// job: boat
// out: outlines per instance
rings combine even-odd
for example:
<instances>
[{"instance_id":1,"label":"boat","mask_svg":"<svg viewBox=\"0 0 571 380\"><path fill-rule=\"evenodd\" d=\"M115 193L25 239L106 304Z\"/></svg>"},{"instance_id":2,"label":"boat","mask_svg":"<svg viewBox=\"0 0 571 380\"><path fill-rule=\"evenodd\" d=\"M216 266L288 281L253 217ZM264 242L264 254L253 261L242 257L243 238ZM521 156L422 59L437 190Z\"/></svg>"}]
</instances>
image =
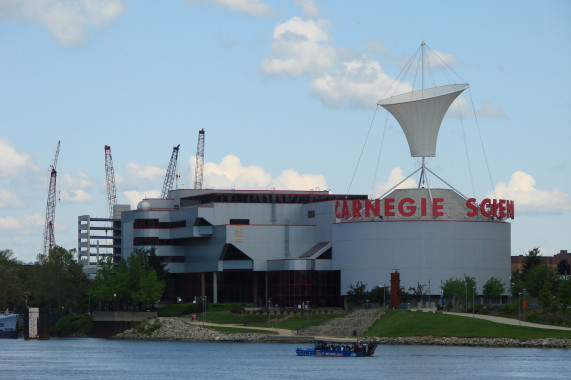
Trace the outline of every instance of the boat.
<instances>
[{"instance_id":1,"label":"boat","mask_svg":"<svg viewBox=\"0 0 571 380\"><path fill-rule=\"evenodd\" d=\"M17 338L18 334L17 329L17 314L0 314L0 338Z\"/></svg>"},{"instance_id":2,"label":"boat","mask_svg":"<svg viewBox=\"0 0 571 380\"><path fill-rule=\"evenodd\" d=\"M367 340L339 339L332 340L330 339L315 339L315 344L313 348L296 348L296 352L297 356L319 356L342 357L362 357L373 356L378 343L377 341L368 339Z\"/></svg>"}]
</instances>

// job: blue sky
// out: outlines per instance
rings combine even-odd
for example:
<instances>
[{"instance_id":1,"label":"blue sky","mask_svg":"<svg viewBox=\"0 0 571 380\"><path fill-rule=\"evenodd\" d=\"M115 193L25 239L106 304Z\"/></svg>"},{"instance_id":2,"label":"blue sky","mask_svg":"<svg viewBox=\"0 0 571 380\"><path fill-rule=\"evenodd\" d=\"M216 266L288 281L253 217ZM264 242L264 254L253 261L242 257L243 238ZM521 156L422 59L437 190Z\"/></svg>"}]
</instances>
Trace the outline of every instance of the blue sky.
<instances>
[{"instance_id":1,"label":"blue sky","mask_svg":"<svg viewBox=\"0 0 571 380\"><path fill-rule=\"evenodd\" d=\"M62 140L58 166L58 195L55 236L57 244L69 249L77 247L77 215L107 216L104 145L111 145L119 202L135 205L144 197L159 196L173 147L180 144L178 188L192 188L198 129L206 129L204 187L248 189L330 189L334 193L356 193L377 196L419 166L410 154L402 129L376 102L394 85L411 86L414 77L395 78L423 41L444 60L458 77L472 86L459 100L463 117L451 111L442 124L435 157L429 160L429 167L466 195L482 199L495 190L498 198L515 200L516 217L512 222L512 256L538 246L546 256L571 248L571 168L569 162L571 135L571 106L569 64L571 60L571 1L507 1L429 2L340 1L180 0L144 1L125 0L0 0L0 244L0 249L11 249L21 261L33 261L42 248L49 170L58 140Z\"/></svg>"}]
</instances>

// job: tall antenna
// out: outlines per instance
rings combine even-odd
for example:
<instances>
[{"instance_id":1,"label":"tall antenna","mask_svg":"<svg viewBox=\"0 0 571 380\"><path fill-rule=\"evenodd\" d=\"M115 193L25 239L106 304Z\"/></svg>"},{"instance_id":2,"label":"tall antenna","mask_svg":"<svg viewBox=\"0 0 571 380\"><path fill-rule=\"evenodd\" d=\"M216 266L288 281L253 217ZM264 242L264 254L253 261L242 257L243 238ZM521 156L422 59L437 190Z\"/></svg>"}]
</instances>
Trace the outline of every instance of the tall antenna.
<instances>
[{"instance_id":1,"label":"tall antenna","mask_svg":"<svg viewBox=\"0 0 571 380\"><path fill-rule=\"evenodd\" d=\"M111 154L111 150L110 146L105 145L105 159L106 179L109 213L109 218L112 219L113 217L113 211L114 207L117 203L116 198L116 189L114 171L112 158Z\"/></svg>"},{"instance_id":2,"label":"tall antenna","mask_svg":"<svg viewBox=\"0 0 571 380\"><path fill-rule=\"evenodd\" d=\"M48 196L46 209L46 213L44 235L43 255L47 255L55 245L54 229L55 219L56 195L56 185L57 173L56 169L60 147L60 140L58 142L53 163L51 166L50 180L48 192Z\"/></svg>"},{"instance_id":3,"label":"tall antenna","mask_svg":"<svg viewBox=\"0 0 571 380\"><path fill-rule=\"evenodd\" d=\"M204 157L205 132L203 128L199 131L196 157L195 174L194 189L202 189L203 181Z\"/></svg>"},{"instance_id":4,"label":"tall antenna","mask_svg":"<svg viewBox=\"0 0 571 380\"><path fill-rule=\"evenodd\" d=\"M175 178L177 162L178 155L180 144L175 147L174 146L169 165L167 169L162 191L161 198L165 199L168 195L168 193L172 188L173 183Z\"/></svg>"}]
</instances>

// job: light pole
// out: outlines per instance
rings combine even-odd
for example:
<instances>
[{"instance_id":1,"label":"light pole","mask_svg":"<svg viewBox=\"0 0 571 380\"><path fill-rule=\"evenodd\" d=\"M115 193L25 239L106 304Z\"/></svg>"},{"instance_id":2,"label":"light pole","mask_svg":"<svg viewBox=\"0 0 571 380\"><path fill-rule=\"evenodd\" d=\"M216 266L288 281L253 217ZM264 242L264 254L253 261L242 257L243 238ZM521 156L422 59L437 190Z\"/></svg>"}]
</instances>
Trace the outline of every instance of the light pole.
<instances>
[{"instance_id":1,"label":"light pole","mask_svg":"<svg viewBox=\"0 0 571 380\"><path fill-rule=\"evenodd\" d=\"M309 327L309 301L307 301L305 302L306 314L306 321L307 321L306 323Z\"/></svg>"},{"instance_id":2,"label":"light pole","mask_svg":"<svg viewBox=\"0 0 571 380\"><path fill-rule=\"evenodd\" d=\"M370 300L366 299L366 303L367 315L367 323L369 323L369 310L368 305L369 301Z\"/></svg>"},{"instance_id":3,"label":"light pole","mask_svg":"<svg viewBox=\"0 0 571 380\"><path fill-rule=\"evenodd\" d=\"M204 326L205 319L206 307L206 303L207 297L205 296L202 297L203 314L202 316L203 326Z\"/></svg>"},{"instance_id":4,"label":"light pole","mask_svg":"<svg viewBox=\"0 0 571 380\"><path fill-rule=\"evenodd\" d=\"M271 309L271 297L267 302L268 318L268 328L271 328L271 317L270 313Z\"/></svg>"},{"instance_id":5,"label":"light pole","mask_svg":"<svg viewBox=\"0 0 571 380\"><path fill-rule=\"evenodd\" d=\"M278 325L278 321L277 312L278 304L276 304L275 307L275 316L276 320L275 318L276 324L275 331L277 332Z\"/></svg>"},{"instance_id":6,"label":"light pole","mask_svg":"<svg viewBox=\"0 0 571 380\"><path fill-rule=\"evenodd\" d=\"M526 290L524 287L523 292L523 317L524 323L526 320L526 310L527 306L526 299Z\"/></svg>"},{"instance_id":7,"label":"light pole","mask_svg":"<svg viewBox=\"0 0 571 380\"><path fill-rule=\"evenodd\" d=\"M473 319L474 317L474 295L476 286L475 285L472 287L473 291L473 298L472 303L473 315Z\"/></svg>"},{"instance_id":8,"label":"light pole","mask_svg":"<svg viewBox=\"0 0 571 380\"><path fill-rule=\"evenodd\" d=\"M466 281L465 282L465 304L466 312L468 311L467 306L467 285L468 285Z\"/></svg>"},{"instance_id":9,"label":"light pole","mask_svg":"<svg viewBox=\"0 0 571 380\"><path fill-rule=\"evenodd\" d=\"M386 310L386 288L384 283L383 286L383 309Z\"/></svg>"},{"instance_id":10,"label":"light pole","mask_svg":"<svg viewBox=\"0 0 571 380\"><path fill-rule=\"evenodd\" d=\"M430 296L431 292L430 283L430 278L428 281L428 306L430 309L431 305L431 300Z\"/></svg>"},{"instance_id":11,"label":"light pole","mask_svg":"<svg viewBox=\"0 0 571 380\"><path fill-rule=\"evenodd\" d=\"M519 326L521 326L521 297L522 293L520 292L518 292L518 316Z\"/></svg>"}]
</instances>

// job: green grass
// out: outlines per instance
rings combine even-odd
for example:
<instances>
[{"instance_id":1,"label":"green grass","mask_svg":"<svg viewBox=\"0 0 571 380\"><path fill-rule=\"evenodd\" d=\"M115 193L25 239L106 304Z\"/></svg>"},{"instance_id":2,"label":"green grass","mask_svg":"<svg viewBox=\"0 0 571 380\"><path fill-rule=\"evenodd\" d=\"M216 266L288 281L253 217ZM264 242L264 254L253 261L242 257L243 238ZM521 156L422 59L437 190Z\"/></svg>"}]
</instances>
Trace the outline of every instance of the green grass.
<instances>
[{"instance_id":1,"label":"green grass","mask_svg":"<svg viewBox=\"0 0 571 380\"><path fill-rule=\"evenodd\" d=\"M365 336L392 337L427 336L444 337L464 337L511 338L525 340L539 338L564 338L571 339L571 331L552 330L500 324L485 320L443 314L392 310L375 322L367 332Z\"/></svg>"}]
</instances>

